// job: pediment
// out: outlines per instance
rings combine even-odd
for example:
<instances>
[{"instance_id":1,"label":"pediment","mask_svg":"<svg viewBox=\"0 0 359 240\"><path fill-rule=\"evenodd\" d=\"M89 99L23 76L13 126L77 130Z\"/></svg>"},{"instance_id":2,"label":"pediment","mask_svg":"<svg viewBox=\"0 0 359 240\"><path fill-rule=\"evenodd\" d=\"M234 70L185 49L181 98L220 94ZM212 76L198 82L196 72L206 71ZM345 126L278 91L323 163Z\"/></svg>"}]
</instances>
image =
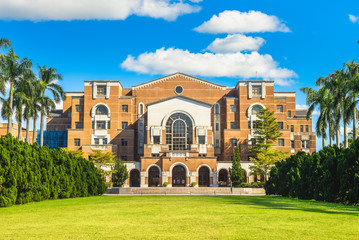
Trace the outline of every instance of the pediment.
<instances>
[{"instance_id":1,"label":"pediment","mask_svg":"<svg viewBox=\"0 0 359 240\"><path fill-rule=\"evenodd\" d=\"M228 87L218 84L199 78L182 73L175 73L170 75L160 78L134 86L133 85L132 90L136 90L146 88L154 87L157 85L159 85L167 82L172 81L178 80L178 78L182 79L184 81L192 81L193 83L208 86L209 88L213 88L223 90L224 90Z\"/></svg>"},{"instance_id":2,"label":"pediment","mask_svg":"<svg viewBox=\"0 0 359 240\"><path fill-rule=\"evenodd\" d=\"M164 99L154 102L150 103L146 105L147 107L158 104L167 102L171 101L175 102L174 101L178 102L179 101L202 106L210 108L212 107L212 104L210 104L206 102L200 101L196 99L195 99L180 95L176 95L178 96L174 96Z\"/></svg>"}]
</instances>

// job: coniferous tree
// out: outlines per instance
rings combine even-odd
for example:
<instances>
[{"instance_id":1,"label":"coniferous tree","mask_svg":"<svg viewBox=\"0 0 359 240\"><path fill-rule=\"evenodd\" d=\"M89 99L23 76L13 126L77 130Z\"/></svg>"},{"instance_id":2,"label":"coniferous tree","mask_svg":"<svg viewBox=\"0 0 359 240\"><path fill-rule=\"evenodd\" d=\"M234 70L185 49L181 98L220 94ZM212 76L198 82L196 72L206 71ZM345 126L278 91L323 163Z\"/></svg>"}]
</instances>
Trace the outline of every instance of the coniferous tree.
<instances>
[{"instance_id":1,"label":"coniferous tree","mask_svg":"<svg viewBox=\"0 0 359 240\"><path fill-rule=\"evenodd\" d=\"M126 167L122 159L119 158L115 160L115 165L114 170L112 174L112 180L114 187L122 187L128 177L128 172Z\"/></svg>"},{"instance_id":2,"label":"coniferous tree","mask_svg":"<svg viewBox=\"0 0 359 240\"><path fill-rule=\"evenodd\" d=\"M241 167L241 165L240 160L241 162L240 155L240 149L239 145L235 148L237 149L233 149L232 164L232 168L230 168L230 174L232 185L236 187L240 186L244 179L243 170Z\"/></svg>"}]
</instances>

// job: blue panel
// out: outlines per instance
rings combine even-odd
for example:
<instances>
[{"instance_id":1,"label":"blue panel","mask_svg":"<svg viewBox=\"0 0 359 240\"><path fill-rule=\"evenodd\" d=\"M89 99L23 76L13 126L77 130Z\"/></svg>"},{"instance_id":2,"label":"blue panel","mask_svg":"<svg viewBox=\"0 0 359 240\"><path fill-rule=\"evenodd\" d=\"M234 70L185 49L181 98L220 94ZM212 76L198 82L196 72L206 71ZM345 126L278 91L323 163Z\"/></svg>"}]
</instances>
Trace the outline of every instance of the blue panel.
<instances>
[{"instance_id":1,"label":"blue panel","mask_svg":"<svg viewBox=\"0 0 359 240\"><path fill-rule=\"evenodd\" d=\"M43 135L44 137L43 146L47 145L49 148L54 149L61 147L67 147L67 131L44 131ZM40 132L38 129L37 138L37 142L40 142Z\"/></svg>"}]
</instances>

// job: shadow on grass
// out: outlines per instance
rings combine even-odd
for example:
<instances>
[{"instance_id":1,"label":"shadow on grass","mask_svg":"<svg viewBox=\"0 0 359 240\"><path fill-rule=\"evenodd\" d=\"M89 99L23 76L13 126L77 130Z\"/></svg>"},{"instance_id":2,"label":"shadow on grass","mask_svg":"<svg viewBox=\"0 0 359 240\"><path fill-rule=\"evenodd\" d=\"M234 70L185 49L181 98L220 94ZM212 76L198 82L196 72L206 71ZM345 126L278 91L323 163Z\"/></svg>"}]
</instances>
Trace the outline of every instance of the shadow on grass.
<instances>
[{"instance_id":1,"label":"shadow on grass","mask_svg":"<svg viewBox=\"0 0 359 240\"><path fill-rule=\"evenodd\" d=\"M302 200L291 198L272 196L253 197L231 196L223 196L223 202L230 204L234 204L249 205L254 208L261 209L273 209L291 211L300 211L316 213L333 214L355 216L359 216L359 207L355 206L348 206L340 204L323 202L311 200Z\"/></svg>"}]
</instances>

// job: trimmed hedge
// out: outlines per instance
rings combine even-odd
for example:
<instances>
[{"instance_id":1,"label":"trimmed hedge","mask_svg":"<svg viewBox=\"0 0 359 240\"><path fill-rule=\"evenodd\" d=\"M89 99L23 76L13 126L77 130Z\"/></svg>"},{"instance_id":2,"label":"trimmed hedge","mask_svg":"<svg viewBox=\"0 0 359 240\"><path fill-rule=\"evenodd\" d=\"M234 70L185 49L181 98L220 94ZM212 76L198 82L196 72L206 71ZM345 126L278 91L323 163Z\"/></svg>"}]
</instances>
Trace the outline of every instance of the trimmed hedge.
<instances>
[{"instance_id":1,"label":"trimmed hedge","mask_svg":"<svg viewBox=\"0 0 359 240\"><path fill-rule=\"evenodd\" d=\"M282 195L288 197L296 197L302 199L312 199L330 202L337 202L347 204L359 204L359 139L350 145L349 149L340 149L336 147L326 147L322 150L311 155L300 152L290 157L285 161L277 162L271 170L269 179L265 185L266 194Z\"/></svg>"},{"instance_id":2,"label":"trimmed hedge","mask_svg":"<svg viewBox=\"0 0 359 240\"><path fill-rule=\"evenodd\" d=\"M41 201L47 199L82 197L103 194L106 189L105 185L102 180L93 163L83 158L76 157L67 153L60 149L52 150L47 147L40 147L36 144L30 145L11 136L11 134L0 138L0 207L6 207L15 204L22 204L34 201Z\"/></svg>"}]
</instances>

